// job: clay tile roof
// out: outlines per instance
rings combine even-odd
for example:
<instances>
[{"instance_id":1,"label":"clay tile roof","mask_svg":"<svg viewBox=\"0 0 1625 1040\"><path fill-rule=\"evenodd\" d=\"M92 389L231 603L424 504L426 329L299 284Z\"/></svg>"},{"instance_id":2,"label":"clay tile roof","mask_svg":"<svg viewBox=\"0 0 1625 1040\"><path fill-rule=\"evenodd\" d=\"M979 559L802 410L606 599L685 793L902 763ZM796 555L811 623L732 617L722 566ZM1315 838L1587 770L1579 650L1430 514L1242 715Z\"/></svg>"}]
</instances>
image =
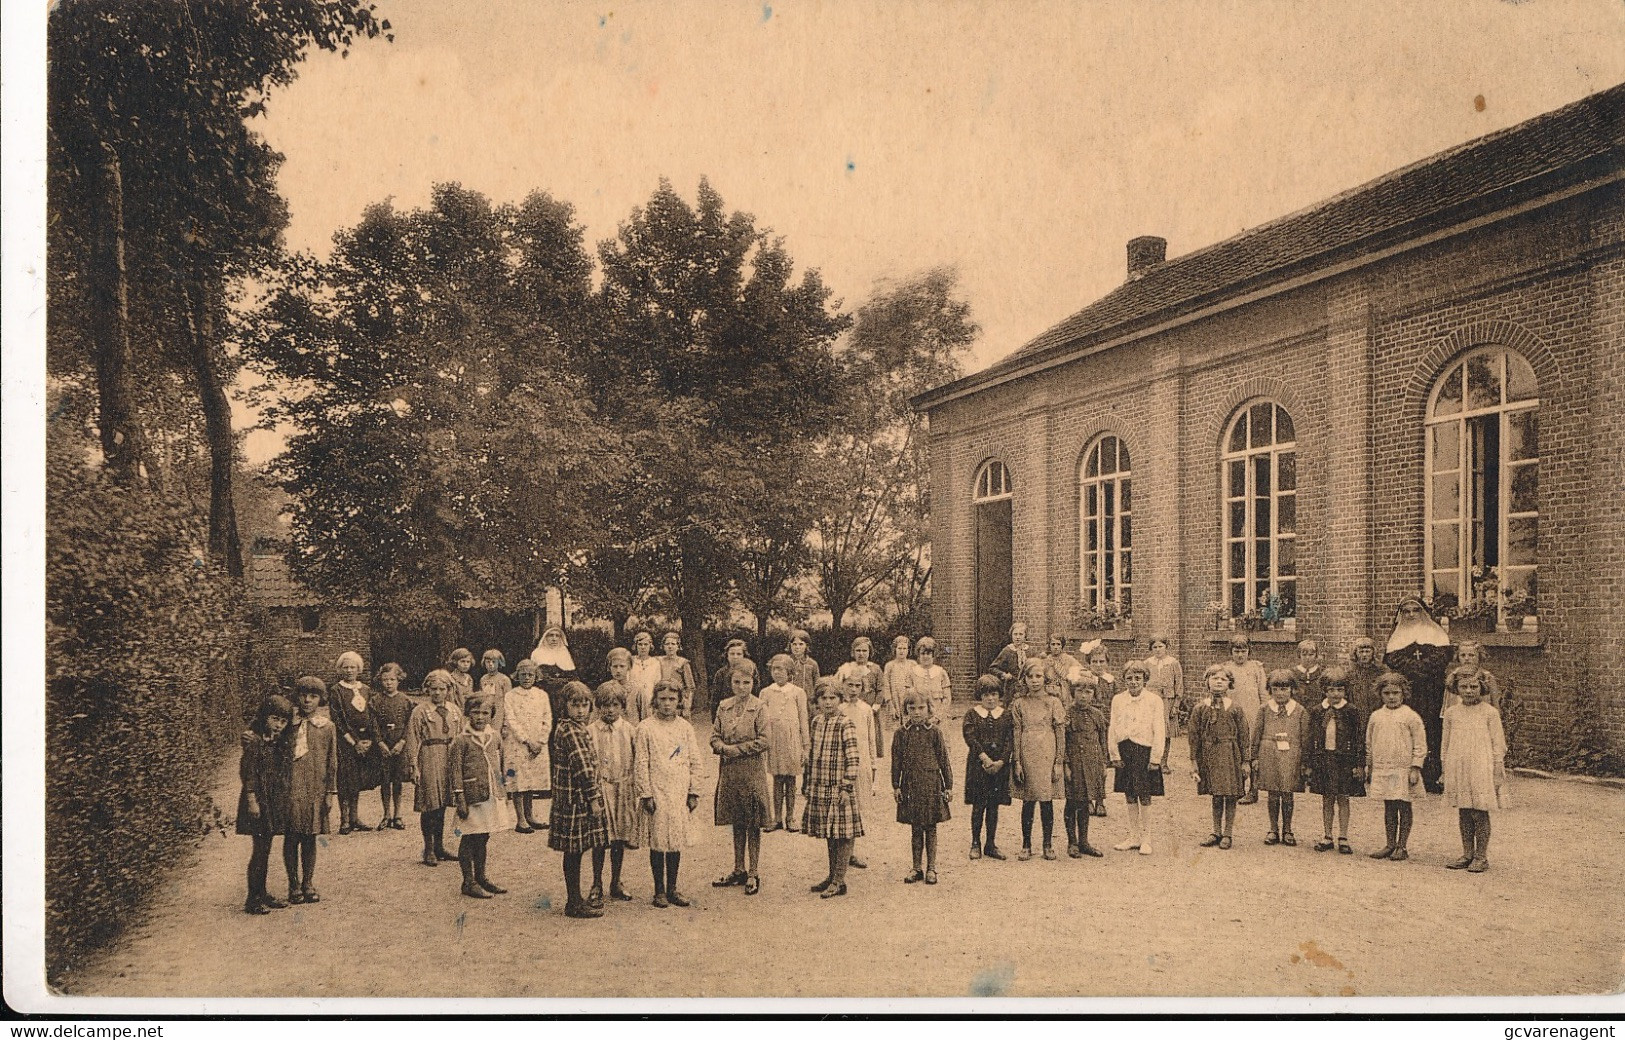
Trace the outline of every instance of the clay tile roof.
<instances>
[{"instance_id":1,"label":"clay tile roof","mask_svg":"<svg viewBox=\"0 0 1625 1040\"><path fill-rule=\"evenodd\" d=\"M1620 172L1625 141L1625 83L1565 107L1429 157L1298 212L1156 266L1049 329L991 367L920 395L914 405L927 408L1052 358L1152 326L1200 308L1481 215L1493 213L1567 185Z\"/></svg>"},{"instance_id":2,"label":"clay tile roof","mask_svg":"<svg viewBox=\"0 0 1625 1040\"><path fill-rule=\"evenodd\" d=\"M254 554L249 560L245 583L248 598L254 605L262 607L300 607L321 605L321 599L293 579L283 556Z\"/></svg>"}]
</instances>

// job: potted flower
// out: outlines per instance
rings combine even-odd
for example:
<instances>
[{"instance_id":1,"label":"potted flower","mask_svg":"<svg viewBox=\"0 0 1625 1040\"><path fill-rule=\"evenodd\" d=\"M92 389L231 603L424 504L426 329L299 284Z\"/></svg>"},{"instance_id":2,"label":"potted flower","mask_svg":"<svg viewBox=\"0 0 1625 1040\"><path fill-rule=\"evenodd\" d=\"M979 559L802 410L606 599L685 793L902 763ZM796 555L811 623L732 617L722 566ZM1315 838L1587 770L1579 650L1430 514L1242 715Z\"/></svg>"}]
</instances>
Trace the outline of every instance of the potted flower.
<instances>
[{"instance_id":1,"label":"potted flower","mask_svg":"<svg viewBox=\"0 0 1625 1040\"><path fill-rule=\"evenodd\" d=\"M1502 612L1508 631L1535 631L1538 627L1535 599L1526 589L1502 588L1501 593L1503 603Z\"/></svg>"},{"instance_id":2,"label":"potted flower","mask_svg":"<svg viewBox=\"0 0 1625 1040\"><path fill-rule=\"evenodd\" d=\"M1227 604L1221 599L1213 599L1207 605L1207 612L1213 620L1213 627L1215 631L1221 630L1229 626L1232 619Z\"/></svg>"},{"instance_id":3,"label":"potted flower","mask_svg":"<svg viewBox=\"0 0 1625 1040\"><path fill-rule=\"evenodd\" d=\"M1107 600L1095 608L1085 607L1080 603L1074 603L1070 619L1075 630L1083 631L1111 631L1117 629L1130 620L1115 601Z\"/></svg>"}]
</instances>

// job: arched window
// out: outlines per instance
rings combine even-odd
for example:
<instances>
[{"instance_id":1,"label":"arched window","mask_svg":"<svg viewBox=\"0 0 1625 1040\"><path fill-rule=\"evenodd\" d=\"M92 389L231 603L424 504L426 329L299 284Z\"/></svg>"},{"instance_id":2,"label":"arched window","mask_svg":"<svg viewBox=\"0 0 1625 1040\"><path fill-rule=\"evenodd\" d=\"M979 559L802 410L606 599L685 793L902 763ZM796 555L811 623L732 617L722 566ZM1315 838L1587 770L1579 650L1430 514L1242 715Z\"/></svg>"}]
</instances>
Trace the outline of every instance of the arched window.
<instances>
[{"instance_id":1,"label":"arched window","mask_svg":"<svg viewBox=\"0 0 1625 1040\"><path fill-rule=\"evenodd\" d=\"M994 501L1011 497L1013 493L1009 472L1004 464L996 459L985 462L979 471L975 483L974 501L979 502Z\"/></svg>"},{"instance_id":2,"label":"arched window","mask_svg":"<svg viewBox=\"0 0 1625 1040\"><path fill-rule=\"evenodd\" d=\"M1242 405L1228 425L1222 443L1222 484L1224 491L1224 566L1226 600L1233 618L1251 611L1272 611L1279 619L1296 617L1296 465L1294 425L1288 411L1272 401L1262 400Z\"/></svg>"},{"instance_id":3,"label":"arched window","mask_svg":"<svg viewBox=\"0 0 1625 1040\"><path fill-rule=\"evenodd\" d=\"M1435 385L1428 404L1426 442L1427 473L1425 559L1432 599L1439 608L1457 607L1458 616L1505 624L1507 617L1534 614L1538 532L1538 386L1532 366L1521 355L1501 347L1477 348L1453 363Z\"/></svg>"},{"instance_id":4,"label":"arched window","mask_svg":"<svg viewBox=\"0 0 1625 1040\"><path fill-rule=\"evenodd\" d=\"M1118 437L1108 434L1097 438L1085 453L1079 471L1080 564L1080 604L1090 610L1101 611L1114 604L1123 617L1132 614L1132 486L1129 450Z\"/></svg>"}]
</instances>

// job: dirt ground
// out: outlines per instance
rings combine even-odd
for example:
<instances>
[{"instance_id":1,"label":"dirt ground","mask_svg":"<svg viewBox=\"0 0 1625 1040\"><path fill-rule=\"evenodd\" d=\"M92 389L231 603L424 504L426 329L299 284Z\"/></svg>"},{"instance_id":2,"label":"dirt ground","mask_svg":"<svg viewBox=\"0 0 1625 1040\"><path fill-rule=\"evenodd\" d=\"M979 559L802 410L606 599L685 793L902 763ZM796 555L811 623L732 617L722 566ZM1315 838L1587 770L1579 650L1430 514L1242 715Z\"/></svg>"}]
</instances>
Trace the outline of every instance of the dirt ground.
<instances>
[{"instance_id":1,"label":"dirt ground","mask_svg":"<svg viewBox=\"0 0 1625 1040\"><path fill-rule=\"evenodd\" d=\"M600 921L565 919L559 855L546 849L546 834L493 836L489 873L511 893L483 902L460 896L458 866L422 867L415 816L407 815L408 829L327 837L316 880L324 901L254 918L241 912L248 839L216 835L206 840L120 944L64 988L70 994L117 996L521 997L1256 996L1571 994L1617 992L1625 975L1625 901L1619 864L1625 851L1625 798L1616 790L1571 782L1514 778L1514 808L1495 814L1490 871L1476 876L1442 868L1459 853L1455 810L1439 795L1418 803L1409 863L1374 861L1364 854L1382 845L1382 803L1356 798L1351 830L1356 856L1313 852L1320 821L1318 796L1298 796L1297 848L1264 846L1265 806L1242 807L1232 851L1197 848L1209 831L1208 799L1196 795L1178 738L1168 797L1153 804L1155 855L1108 851L1127 831L1120 797L1090 832L1105 859L1066 859L1057 806L1058 861L1019 862L1019 804L1006 809L999 834L1010 861L968 861L968 810L955 801L953 820L941 826L940 885L907 885L909 829L894 822L889 797L865 817L869 833L858 845L869 869L851 871L849 896L824 902L806 889L825 872L824 842L783 832L763 836L762 892L753 898L709 883L732 868L730 832L710 826L709 796L701 797L699 842L684 855L680 887L696 904L690 909L655 909L646 852L627 853L627 882L637 901L613 904ZM235 803L235 764L223 772L216 800L227 809ZM965 758L956 720L950 727L957 780ZM380 816L376 795L367 794L363 819ZM273 854L272 889L283 887L279 855Z\"/></svg>"}]
</instances>

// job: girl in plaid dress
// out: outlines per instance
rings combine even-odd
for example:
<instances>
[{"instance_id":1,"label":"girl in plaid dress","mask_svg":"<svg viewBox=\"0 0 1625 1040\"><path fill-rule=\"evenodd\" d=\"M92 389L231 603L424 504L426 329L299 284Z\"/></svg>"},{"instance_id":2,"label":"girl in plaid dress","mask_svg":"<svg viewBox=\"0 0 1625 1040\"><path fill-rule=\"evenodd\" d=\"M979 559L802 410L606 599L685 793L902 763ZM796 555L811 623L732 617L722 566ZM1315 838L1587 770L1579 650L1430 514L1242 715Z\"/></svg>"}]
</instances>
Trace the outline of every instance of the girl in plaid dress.
<instances>
[{"instance_id":1,"label":"girl in plaid dress","mask_svg":"<svg viewBox=\"0 0 1625 1040\"><path fill-rule=\"evenodd\" d=\"M840 682L831 677L819 679L816 689L817 714L812 721L808 761L803 773L802 793L807 798L802 827L809 836L826 839L829 859L828 877L810 888L825 898L846 895L846 872L854 840L864 833L855 793L861 759L858 739L851 720L840 712L842 689Z\"/></svg>"},{"instance_id":2,"label":"girl in plaid dress","mask_svg":"<svg viewBox=\"0 0 1625 1040\"><path fill-rule=\"evenodd\" d=\"M594 743L587 725L595 702L591 691L580 681L570 681L561 689L568 716L555 727L550 749L553 797L550 815L549 847L564 853L563 870L567 893L566 916L574 918L599 918L605 913L582 898L580 878L583 853L608 844L607 812L598 778L598 762Z\"/></svg>"}]
</instances>

